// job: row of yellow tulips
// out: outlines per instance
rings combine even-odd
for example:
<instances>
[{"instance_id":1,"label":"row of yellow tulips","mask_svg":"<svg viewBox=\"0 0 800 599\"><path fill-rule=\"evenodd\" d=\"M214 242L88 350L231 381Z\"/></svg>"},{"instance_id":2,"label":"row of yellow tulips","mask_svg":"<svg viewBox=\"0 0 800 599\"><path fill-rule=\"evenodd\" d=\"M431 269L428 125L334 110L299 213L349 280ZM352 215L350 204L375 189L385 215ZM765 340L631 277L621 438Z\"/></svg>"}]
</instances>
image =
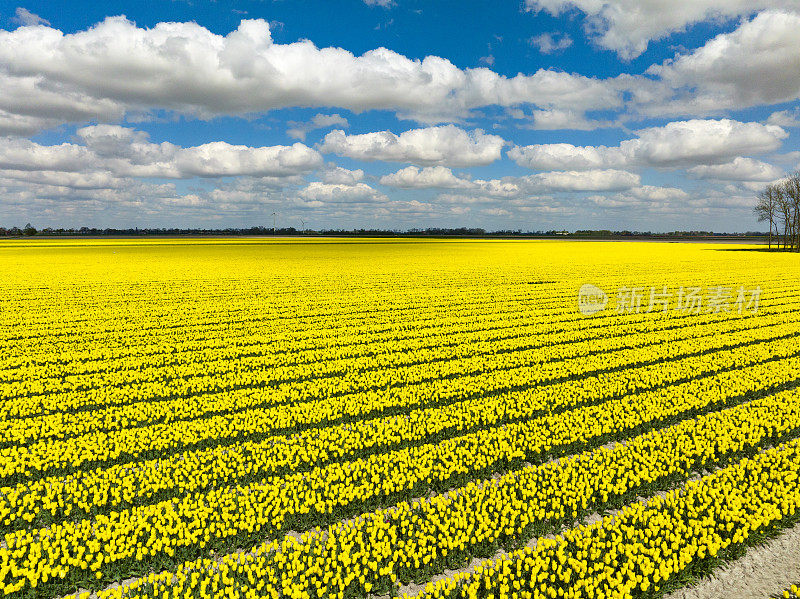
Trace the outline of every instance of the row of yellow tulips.
<instances>
[{"instance_id":1,"label":"row of yellow tulips","mask_svg":"<svg viewBox=\"0 0 800 599\"><path fill-rule=\"evenodd\" d=\"M227 573L243 563L259 587L274 584L283 595L319 597L362 596L372 591L386 591L413 579L422 582L445 569L459 567L475 557L494 555L499 545L517 546L533 536L560 528L613 501L622 502L643 493L647 495L685 480L691 472L717 466L739 456L756 451L761 443L777 441L800 432L800 393L785 392L630 439L627 443L512 472L498 479L478 480L434 498L408 502L307 533L298 541L289 536L216 560L201 558L171 570L98 595L101 599L181 597L203 597L210 588L221 594L238 581L224 581ZM783 478L788 483L798 480L796 475ZM132 539L121 546L135 544Z\"/></svg>"},{"instance_id":2,"label":"row of yellow tulips","mask_svg":"<svg viewBox=\"0 0 800 599\"><path fill-rule=\"evenodd\" d=\"M728 372L729 381L718 380L704 388L692 382L681 392L648 398L642 393L635 405L617 400L595 408L595 420L587 420L587 409L447 440L443 442L375 456L357 462L339 463L307 472L230 487L218 488L176 499L75 521L67 521L36 530L22 530L6 535L6 559L11 575L23 573L33 584L41 570L47 563L68 575L73 569L78 580L85 580L87 573L98 572L98 578L108 577L118 562L139 561L149 555L153 561L181 559L207 546L225 549L232 543L267 537L299 522L303 528L371 505L422 494L430 489L440 489L510 463L540 459L549 452L584 446L592 435L598 439L621 436L642 426L649 420L663 421L707 405L725 403L723 388L734 394L761 388L764 374L753 368L748 377ZM800 359L781 364L794 373Z\"/></svg>"},{"instance_id":3,"label":"row of yellow tulips","mask_svg":"<svg viewBox=\"0 0 800 599\"><path fill-rule=\"evenodd\" d=\"M478 426L494 426L511 420L529 418L548 411L563 409L586 403L601 403L609 398L656 388L709 373L746 366L796 354L799 350L791 337L683 359L542 386L530 387L530 367L504 372L502 377L495 372L458 379L443 379L427 383L424 396L427 401L447 405L368 420L359 419L320 429L315 428L285 437L291 447L302 447L309 460L330 459L422 440L436 435L445 436ZM67 474L87 467L120 460L144 459L209 443L216 445L223 439L229 442L269 436L277 429L297 426L298 414L274 409L254 409L195 420L125 429L111 433L99 432L62 440L38 442L28 446L13 446L0 449L0 477L8 481L19 480L61 469ZM420 400L420 391L409 387L396 389L382 399L394 405ZM377 400L370 400L370 394L359 394L352 401L361 401L373 411ZM353 410L342 397L332 401L334 411ZM301 405L312 415L325 403ZM272 450L282 451L287 444L276 438ZM776 366L773 373L784 379L787 372ZM306 460L300 456L292 461L294 468ZM468 396L478 396L468 401L457 401Z\"/></svg>"},{"instance_id":4,"label":"row of yellow tulips","mask_svg":"<svg viewBox=\"0 0 800 599\"><path fill-rule=\"evenodd\" d=\"M443 330L425 338L423 325L418 325L412 337L398 339L395 348L394 331L373 341L362 338L357 331L339 339L339 355L329 347L318 347L319 338L307 344L295 358L297 341L287 338L274 338L258 347L270 347L269 351L246 352L245 347L226 348L208 357L198 352L203 359L182 360L169 364L150 365L135 358L125 370L115 369L83 374L70 368L28 368L0 386L3 399L0 411L4 417L67 411L95 405L116 404L200 392L204 387L231 388L241 385L274 385L281 381L292 381L313 376L329 376L363 368L370 363L373 370L384 364L374 362L377 355L386 354L385 367L393 367L440 359L468 356L473 341L487 343L494 339L506 339L510 350L518 338L528 336L527 346L538 347L558 346L565 357L579 355L563 344L583 340L590 344L601 335L608 338L594 342L599 346L615 347L613 341L637 331L635 323L613 328L610 337L605 327L587 327L546 333L540 323L522 325L517 317L515 334L506 326L506 336L486 335L480 330L465 330L477 335L460 340L458 325L451 330L448 319L442 322ZM664 327L680 327L685 324L673 317L665 319L644 321L641 333L656 331ZM706 319L695 323L701 336L703 323L721 323L721 315L708 315ZM791 317L792 304L776 309L771 318ZM417 348L437 346L441 349L417 354ZM43 371L47 376L35 376Z\"/></svg>"},{"instance_id":5,"label":"row of yellow tulips","mask_svg":"<svg viewBox=\"0 0 800 599\"><path fill-rule=\"evenodd\" d=\"M525 378L538 386L556 380L581 376L594 371L637 366L644 362L670 360L697 353L766 340L800 331L799 312L759 318L757 322L737 319L726 323L605 339L596 339L544 348L522 335L503 341L464 341L462 356L450 346L415 352L400 351L379 357L364 357L357 360L313 362L302 366L273 367L260 357L237 360L235 372L215 373L212 364L193 364L185 367L180 376L166 381L155 375L163 371L141 372L143 382L137 386L93 387L108 396L116 393L121 398L152 393L157 397L180 396L173 400L156 401L148 400L86 412L61 412L44 416L0 420L0 436L9 444L27 443L36 440L77 436L92 431L113 431L156 422L163 423L298 401L313 402L313 414L304 404L282 406L273 410L279 428L316 425L345 418L357 418L395 408L409 409L430 393L424 382L479 374L485 379L490 373L527 367ZM420 390L403 389L405 396L412 395L409 401L392 405L395 396L383 390L399 386L424 385ZM71 396L86 395L84 391L58 393L69 405ZM233 391L204 393L203 384ZM384 395L382 403L375 395Z\"/></svg>"}]
</instances>

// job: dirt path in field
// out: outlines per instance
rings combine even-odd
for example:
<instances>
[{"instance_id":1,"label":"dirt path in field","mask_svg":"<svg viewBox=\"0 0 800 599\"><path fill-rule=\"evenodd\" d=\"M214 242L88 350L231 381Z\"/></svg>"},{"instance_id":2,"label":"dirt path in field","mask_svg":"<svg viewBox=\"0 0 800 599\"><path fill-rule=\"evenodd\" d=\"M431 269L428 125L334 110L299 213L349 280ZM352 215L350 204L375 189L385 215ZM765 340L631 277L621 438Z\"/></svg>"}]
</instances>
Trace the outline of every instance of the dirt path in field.
<instances>
[{"instance_id":1,"label":"dirt path in field","mask_svg":"<svg viewBox=\"0 0 800 599\"><path fill-rule=\"evenodd\" d=\"M800 523L761 546L751 547L743 557L720 567L709 577L701 580L694 585L679 590L664 596L664 599L764 599L774 596L779 596L785 588L800 581Z\"/></svg>"}]
</instances>

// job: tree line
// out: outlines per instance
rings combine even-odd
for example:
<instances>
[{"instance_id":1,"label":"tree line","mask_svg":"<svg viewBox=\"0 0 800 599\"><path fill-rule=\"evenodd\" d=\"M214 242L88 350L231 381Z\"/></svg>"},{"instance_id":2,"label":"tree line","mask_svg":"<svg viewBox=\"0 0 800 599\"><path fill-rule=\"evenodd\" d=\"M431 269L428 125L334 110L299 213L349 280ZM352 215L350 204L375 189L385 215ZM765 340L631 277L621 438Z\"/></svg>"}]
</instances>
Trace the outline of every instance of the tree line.
<instances>
[{"instance_id":1,"label":"tree line","mask_svg":"<svg viewBox=\"0 0 800 599\"><path fill-rule=\"evenodd\" d=\"M481 228L443 228L435 227L400 230L382 229L308 229L298 230L293 227L277 228L258 226L243 228L210 229L194 228L55 228L49 227L38 230L29 223L24 228L0 226L0 237L100 237L104 236L121 237L144 236L288 236L363 237L460 237L475 238L486 237L505 238L509 237L532 238L621 239L631 238L680 240L731 239L766 239L767 233L754 231L729 233L696 230L686 231L673 231L664 233L647 231L615 230L578 230L571 232L564 230L488 230Z\"/></svg>"},{"instance_id":2,"label":"tree line","mask_svg":"<svg viewBox=\"0 0 800 599\"><path fill-rule=\"evenodd\" d=\"M800 252L800 171L775 183L769 184L759 193L757 203L754 209L759 222L769 222L769 235L768 240L769 248L772 249L774 237L776 248L779 249Z\"/></svg>"}]
</instances>

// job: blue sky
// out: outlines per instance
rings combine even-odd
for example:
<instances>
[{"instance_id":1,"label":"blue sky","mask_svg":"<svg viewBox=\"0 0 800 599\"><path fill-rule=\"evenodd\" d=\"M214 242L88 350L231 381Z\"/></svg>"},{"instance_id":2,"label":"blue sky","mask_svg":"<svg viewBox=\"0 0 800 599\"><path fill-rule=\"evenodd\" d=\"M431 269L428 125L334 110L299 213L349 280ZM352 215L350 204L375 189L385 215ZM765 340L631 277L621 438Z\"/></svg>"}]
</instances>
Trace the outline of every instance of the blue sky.
<instances>
[{"instance_id":1,"label":"blue sky","mask_svg":"<svg viewBox=\"0 0 800 599\"><path fill-rule=\"evenodd\" d=\"M275 211L281 226L324 228L462 226L532 230L586 228L743 231L764 228L753 220L751 206L759 189L800 167L800 48L795 36L800 24L798 0L611 0L600 7L590 0L526 0L518 2L264 0L247 2L177 0L161 3L76 5L56 2L0 3L0 218L2 226L147 226L212 227L270 225Z\"/></svg>"}]
</instances>

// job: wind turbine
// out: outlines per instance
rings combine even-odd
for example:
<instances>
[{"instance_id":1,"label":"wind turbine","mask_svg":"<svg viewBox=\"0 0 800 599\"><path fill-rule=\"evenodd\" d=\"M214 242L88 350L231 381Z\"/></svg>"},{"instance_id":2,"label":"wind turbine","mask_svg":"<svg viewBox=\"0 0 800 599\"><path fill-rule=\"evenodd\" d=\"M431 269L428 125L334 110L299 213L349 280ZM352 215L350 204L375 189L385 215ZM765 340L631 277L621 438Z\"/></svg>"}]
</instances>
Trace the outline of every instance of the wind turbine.
<instances>
[{"instance_id":1,"label":"wind turbine","mask_svg":"<svg viewBox=\"0 0 800 599\"><path fill-rule=\"evenodd\" d=\"M276 213L274 212L272 213L273 219L273 235L275 235L276 231Z\"/></svg>"}]
</instances>

